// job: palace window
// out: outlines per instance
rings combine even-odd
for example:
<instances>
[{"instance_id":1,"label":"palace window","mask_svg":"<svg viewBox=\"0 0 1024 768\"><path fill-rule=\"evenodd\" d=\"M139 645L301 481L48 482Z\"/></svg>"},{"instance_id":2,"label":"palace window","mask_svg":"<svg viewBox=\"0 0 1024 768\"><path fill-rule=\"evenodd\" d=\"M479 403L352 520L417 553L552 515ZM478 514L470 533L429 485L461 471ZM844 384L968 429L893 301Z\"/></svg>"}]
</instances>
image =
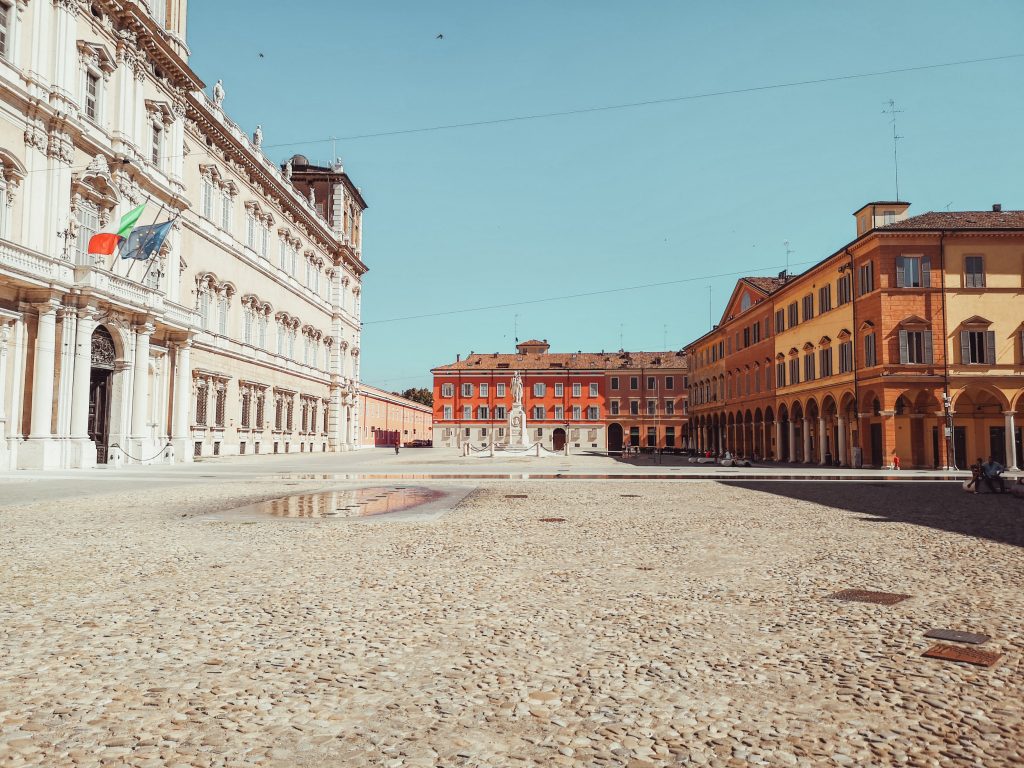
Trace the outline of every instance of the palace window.
<instances>
[{"instance_id":1,"label":"palace window","mask_svg":"<svg viewBox=\"0 0 1024 768\"><path fill-rule=\"evenodd\" d=\"M845 274L838 279L836 284L837 288L837 306L843 305L851 301L851 278L849 274Z\"/></svg>"},{"instance_id":2,"label":"palace window","mask_svg":"<svg viewBox=\"0 0 1024 768\"><path fill-rule=\"evenodd\" d=\"M463 420L470 420L472 417L472 406L465 405L467 406L463 406Z\"/></svg>"},{"instance_id":3,"label":"palace window","mask_svg":"<svg viewBox=\"0 0 1024 768\"><path fill-rule=\"evenodd\" d=\"M616 377L611 377L610 382L610 388L613 390L619 390L619 377L615 376Z\"/></svg>"},{"instance_id":4,"label":"palace window","mask_svg":"<svg viewBox=\"0 0 1024 768\"><path fill-rule=\"evenodd\" d=\"M930 287L930 266L929 259L918 256L901 256L896 259L896 288L908 287L918 288L923 287Z\"/></svg>"},{"instance_id":5,"label":"palace window","mask_svg":"<svg viewBox=\"0 0 1024 768\"><path fill-rule=\"evenodd\" d=\"M496 383L496 397L500 398L504 398L506 395L506 385L503 383Z\"/></svg>"},{"instance_id":6,"label":"palace window","mask_svg":"<svg viewBox=\"0 0 1024 768\"><path fill-rule=\"evenodd\" d=\"M495 419L505 419L507 416L507 412L505 406L495 406L494 413Z\"/></svg>"},{"instance_id":7,"label":"palace window","mask_svg":"<svg viewBox=\"0 0 1024 768\"><path fill-rule=\"evenodd\" d=\"M600 417L599 412L599 408L596 406L588 406L587 411L587 420L598 420Z\"/></svg>"},{"instance_id":8,"label":"palace window","mask_svg":"<svg viewBox=\"0 0 1024 768\"><path fill-rule=\"evenodd\" d=\"M279 242L279 268L284 271L287 271L290 262L289 255L289 245L288 241L282 238Z\"/></svg>"},{"instance_id":9,"label":"palace window","mask_svg":"<svg viewBox=\"0 0 1024 768\"><path fill-rule=\"evenodd\" d=\"M931 364L933 360L932 349L932 338L930 331L899 330L900 364Z\"/></svg>"},{"instance_id":10,"label":"palace window","mask_svg":"<svg viewBox=\"0 0 1024 768\"><path fill-rule=\"evenodd\" d=\"M665 434L665 443L666 447L675 447L675 427L666 427Z\"/></svg>"},{"instance_id":11,"label":"palace window","mask_svg":"<svg viewBox=\"0 0 1024 768\"><path fill-rule=\"evenodd\" d=\"M656 427L647 427L647 447L656 447L657 438L656 435Z\"/></svg>"},{"instance_id":12,"label":"palace window","mask_svg":"<svg viewBox=\"0 0 1024 768\"><path fill-rule=\"evenodd\" d=\"M221 191L221 226L225 231L230 232L231 227L232 209L232 197L228 191Z\"/></svg>"},{"instance_id":13,"label":"palace window","mask_svg":"<svg viewBox=\"0 0 1024 768\"><path fill-rule=\"evenodd\" d=\"M489 396L489 383L481 383L479 386L479 393L480 397L484 397L485 398Z\"/></svg>"},{"instance_id":14,"label":"palace window","mask_svg":"<svg viewBox=\"0 0 1024 768\"><path fill-rule=\"evenodd\" d=\"M794 356L789 362L789 381L790 385L794 385L800 383L800 372L799 359Z\"/></svg>"},{"instance_id":15,"label":"palace window","mask_svg":"<svg viewBox=\"0 0 1024 768\"><path fill-rule=\"evenodd\" d=\"M796 327L799 323L799 308L798 303L794 301L789 304L787 308L787 319L789 328Z\"/></svg>"},{"instance_id":16,"label":"palace window","mask_svg":"<svg viewBox=\"0 0 1024 768\"><path fill-rule=\"evenodd\" d=\"M858 268L858 295L864 295L874 290L873 273L873 262L868 262Z\"/></svg>"},{"instance_id":17,"label":"palace window","mask_svg":"<svg viewBox=\"0 0 1024 768\"><path fill-rule=\"evenodd\" d=\"M819 309L819 314L829 311L832 307L831 292L831 284L823 285L819 290L819 295L818 299Z\"/></svg>"},{"instance_id":18,"label":"palace window","mask_svg":"<svg viewBox=\"0 0 1024 768\"><path fill-rule=\"evenodd\" d=\"M785 312L782 308L775 311L775 333L782 333L785 329Z\"/></svg>"},{"instance_id":19,"label":"palace window","mask_svg":"<svg viewBox=\"0 0 1024 768\"><path fill-rule=\"evenodd\" d=\"M839 353L839 361L840 373L847 373L853 371L853 345L851 341L840 342Z\"/></svg>"},{"instance_id":20,"label":"palace window","mask_svg":"<svg viewBox=\"0 0 1024 768\"><path fill-rule=\"evenodd\" d=\"M204 178L201 184L201 208L203 216L208 220L212 220L212 215L214 188L212 182L208 179Z\"/></svg>"},{"instance_id":21,"label":"palace window","mask_svg":"<svg viewBox=\"0 0 1024 768\"><path fill-rule=\"evenodd\" d=\"M258 328L259 332L258 341L260 348L266 349L267 343L267 332L269 320L266 314L261 313L258 318Z\"/></svg>"},{"instance_id":22,"label":"palace window","mask_svg":"<svg viewBox=\"0 0 1024 768\"><path fill-rule=\"evenodd\" d=\"M674 389L674 376L665 376L665 389L670 390ZM596 395L596 391L594 394Z\"/></svg>"},{"instance_id":23,"label":"palace window","mask_svg":"<svg viewBox=\"0 0 1024 768\"><path fill-rule=\"evenodd\" d=\"M633 376L630 379L630 389L635 390L639 388L639 377Z\"/></svg>"},{"instance_id":24,"label":"palace window","mask_svg":"<svg viewBox=\"0 0 1024 768\"><path fill-rule=\"evenodd\" d=\"M533 409L533 418L537 420L546 420L546 410L544 406L535 406Z\"/></svg>"},{"instance_id":25,"label":"palace window","mask_svg":"<svg viewBox=\"0 0 1024 768\"><path fill-rule=\"evenodd\" d=\"M784 362L778 362L776 365L776 386L780 388L786 386L786 380L785 375L786 371Z\"/></svg>"},{"instance_id":26,"label":"palace window","mask_svg":"<svg viewBox=\"0 0 1024 768\"><path fill-rule=\"evenodd\" d=\"M11 54L11 47L10 43L12 11L11 5L6 2L0 2L0 57L9 58Z\"/></svg>"},{"instance_id":27,"label":"palace window","mask_svg":"<svg viewBox=\"0 0 1024 768\"><path fill-rule=\"evenodd\" d=\"M163 127L157 123L152 124L151 139L151 154L150 158L152 163L158 168L162 168L163 148Z\"/></svg>"},{"instance_id":28,"label":"palace window","mask_svg":"<svg viewBox=\"0 0 1024 768\"><path fill-rule=\"evenodd\" d=\"M564 419L564 407L559 405L554 407L554 419L560 421Z\"/></svg>"},{"instance_id":29,"label":"palace window","mask_svg":"<svg viewBox=\"0 0 1024 768\"><path fill-rule=\"evenodd\" d=\"M221 335L226 335L227 331L227 326L229 306L229 299L227 295L221 294L218 301L218 330Z\"/></svg>"},{"instance_id":30,"label":"palace window","mask_svg":"<svg viewBox=\"0 0 1024 768\"><path fill-rule=\"evenodd\" d=\"M197 426L206 426L208 414L208 382L204 379L197 381L196 390L195 422Z\"/></svg>"},{"instance_id":31,"label":"palace window","mask_svg":"<svg viewBox=\"0 0 1024 768\"><path fill-rule=\"evenodd\" d=\"M656 400L648 400L646 404L646 411L647 415L656 415L657 411L656 404Z\"/></svg>"},{"instance_id":32,"label":"palace window","mask_svg":"<svg viewBox=\"0 0 1024 768\"><path fill-rule=\"evenodd\" d=\"M292 396L288 396L286 402L286 413L287 421L286 428L289 432L293 431L294 427L293 417L294 413L294 400Z\"/></svg>"},{"instance_id":33,"label":"palace window","mask_svg":"<svg viewBox=\"0 0 1024 768\"><path fill-rule=\"evenodd\" d=\"M278 395L275 399L275 424L274 429L278 431L282 431L284 422L284 404L282 395Z\"/></svg>"},{"instance_id":34,"label":"palace window","mask_svg":"<svg viewBox=\"0 0 1024 768\"><path fill-rule=\"evenodd\" d=\"M669 416L674 415L675 409L675 402L672 400L665 400L665 414Z\"/></svg>"},{"instance_id":35,"label":"palace window","mask_svg":"<svg viewBox=\"0 0 1024 768\"><path fill-rule=\"evenodd\" d=\"M639 401L635 400L630 400L630 415L639 415Z\"/></svg>"},{"instance_id":36,"label":"palace window","mask_svg":"<svg viewBox=\"0 0 1024 768\"><path fill-rule=\"evenodd\" d=\"M656 378L650 375L647 379L647 389L650 391L655 391L657 388L656 382Z\"/></svg>"},{"instance_id":37,"label":"palace window","mask_svg":"<svg viewBox=\"0 0 1024 768\"><path fill-rule=\"evenodd\" d=\"M582 410L581 406L572 406L572 420L577 421L581 420L582 416Z\"/></svg>"},{"instance_id":38,"label":"palace window","mask_svg":"<svg viewBox=\"0 0 1024 768\"><path fill-rule=\"evenodd\" d=\"M877 365L876 345L876 333L872 333L864 336L865 356L865 366L869 367Z\"/></svg>"},{"instance_id":39,"label":"palace window","mask_svg":"<svg viewBox=\"0 0 1024 768\"><path fill-rule=\"evenodd\" d=\"M823 377L831 376L833 372L832 367L833 357L831 348L829 346L828 348L824 348L819 351L820 369L820 376Z\"/></svg>"},{"instance_id":40,"label":"palace window","mask_svg":"<svg viewBox=\"0 0 1024 768\"><path fill-rule=\"evenodd\" d=\"M485 420L489 418L489 411L488 406L484 405L478 406L478 419Z\"/></svg>"},{"instance_id":41,"label":"palace window","mask_svg":"<svg viewBox=\"0 0 1024 768\"><path fill-rule=\"evenodd\" d=\"M450 383L444 383L441 388L441 396L444 398L449 398L454 396L454 386Z\"/></svg>"},{"instance_id":42,"label":"palace window","mask_svg":"<svg viewBox=\"0 0 1024 768\"><path fill-rule=\"evenodd\" d=\"M964 286L968 288L982 288L986 287L986 283L984 269L984 261L982 256L965 256L964 281Z\"/></svg>"},{"instance_id":43,"label":"palace window","mask_svg":"<svg viewBox=\"0 0 1024 768\"><path fill-rule=\"evenodd\" d=\"M266 392L262 388L258 393L256 399L256 417L255 428L262 430L264 427L265 403Z\"/></svg>"},{"instance_id":44,"label":"palace window","mask_svg":"<svg viewBox=\"0 0 1024 768\"><path fill-rule=\"evenodd\" d=\"M994 365L996 361L995 349L996 345L995 332L987 330L964 330L960 332L961 348L961 359L963 364L971 364Z\"/></svg>"},{"instance_id":45,"label":"palace window","mask_svg":"<svg viewBox=\"0 0 1024 768\"><path fill-rule=\"evenodd\" d=\"M462 383L462 397L473 397L474 387L472 383Z\"/></svg>"},{"instance_id":46,"label":"palace window","mask_svg":"<svg viewBox=\"0 0 1024 768\"><path fill-rule=\"evenodd\" d=\"M251 344L253 339L253 330L254 314L253 309L249 306L245 306L243 314L243 319L244 323L243 328L243 341L247 344Z\"/></svg>"},{"instance_id":47,"label":"palace window","mask_svg":"<svg viewBox=\"0 0 1024 768\"><path fill-rule=\"evenodd\" d=\"M223 428L225 424L227 387L226 382L219 382L216 387L215 410L215 427Z\"/></svg>"},{"instance_id":48,"label":"palace window","mask_svg":"<svg viewBox=\"0 0 1024 768\"><path fill-rule=\"evenodd\" d=\"M563 384L559 383L554 383L554 396L558 397L562 397L564 394L564 389Z\"/></svg>"},{"instance_id":49,"label":"palace window","mask_svg":"<svg viewBox=\"0 0 1024 768\"><path fill-rule=\"evenodd\" d=\"M85 77L85 114L91 120L95 121L99 118L100 96L100 75L88 70Z\"/></svg>"},{"instance_id":50,"label":"palace window","mask_svg":"<svg viewBox=\"0 0 1024 768\"><path fill-rule=\"evenodd\" d=\"M533 395L536 397L544 397L546 393L546 384L542 383L535 383L533 387Z\"/></svg>"},{"instance_id":51,"label":"palace window","mask_svg":"<svg viewBox=\"0 0 1024 768\"><path fill-rule=\"evenodd\" d=\"M99 211L95 204L86 200L81 200L76 204L77 211L76 215L78 226L76 242L76 264L89 264L88 248L89 240L100 230Z\"/></svg>"},{"instance_id":52,"label":"palace window","mask_svg":"<svg viewBox=\"0 0 1024 768\"><path fill-rule=\"evenodd\" d=\"M241 426L244 428L251 428L251 406L252 402L251 393L248 387L243 389L241 403Z\"/></svg>"},{"instance_id":53,"label":"palace window","mask_svg":"<svg viewBox=\"0 0 1024 768\"><path fill-rule=\"evenodd\" d=\"M618 400L611 400L610 403L610 411L611 415L615 415L615 416L619 415L620 403Z\"/></svg>"},{"instance_id":54,"label":"palace window","mask_svg":"<svg viewBox=\"0 0 1024 768\"><path fill-rule=\"evenodd\" d=\"M802 298L802 317L805 322L813 318L814 316L814 299L813 294L809 294Z\"/></svg>"},{"instance_id":55,"label":"palace window","mask_svg":"<svg viewBox=\"0 0 1024 768\"><path fill-rule=\"evenodd\" d=\"M443 420L453 420L453 407L449 405L445 405L443 408Z\"/></svg>"}]
</instances>

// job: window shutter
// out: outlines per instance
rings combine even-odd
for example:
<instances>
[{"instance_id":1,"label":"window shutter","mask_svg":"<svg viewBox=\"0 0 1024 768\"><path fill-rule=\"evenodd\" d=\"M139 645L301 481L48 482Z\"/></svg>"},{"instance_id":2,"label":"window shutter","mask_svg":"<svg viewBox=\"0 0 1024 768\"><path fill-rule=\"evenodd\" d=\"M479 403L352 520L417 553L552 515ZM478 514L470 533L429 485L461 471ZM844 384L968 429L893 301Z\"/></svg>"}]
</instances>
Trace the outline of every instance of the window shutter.
<instances>
[{"instance_id":1,"label":"window shutter","mask_svg":"<svg viewBox=\"0 0 1024 768\"><path fill-rule=\"evenodd\" d=\"M900 364L907 364L909 359L908 338L907 330L899 330Z\"/></svg>"},{"instance_id":2,"label":"window shutter","mask_svg":"<svg viewBox=\"0 0 1024 768\"><path fill-rule=\"evenodd\" d=\"M931 287L930 268L930 259L926 258L922 258L921 265L921 274L922 287Z\"/></svg>"},{"instance_id":3,"label":"window shutter","mask_svg":"<svg viewBox=\"0 0 1024 768\"><path fill-rule=\"evenodd\" d=\"M922 333L923 349L923 362L926 364L933 364L933 338L931 330L927 330Z\"/></svg>"},{"instance_id":4,"label":"window shutter","mask_svg":"<svg viewBox=\"0 0 1024 768\"><path fill-rule=\"evenodd\" d=\"M968 364L972 362L970 350L970 336L969 331L963 330L960 333L961 359L961 364Z\"/></svg>"},{"instance_id":5,"label":"window shutter","mask_svg":"<svg viewBox=\"0 0 1024 768\"><path fill-rule=\"evenodd\" d=\"M996 362L995 347L995 331L985 331L985 363L989 365L994 365Z\"/></svg>"},{"instance_id":6,"label":"window shutter","mask_svg":"<svg viewBox=\"0 0 1024 768\"><path fill-rule=\"evenodd\" d=\"M899 288L905 287L905 264L903 256L896 259L896 287Z\"/></svg>"}]
</instances>

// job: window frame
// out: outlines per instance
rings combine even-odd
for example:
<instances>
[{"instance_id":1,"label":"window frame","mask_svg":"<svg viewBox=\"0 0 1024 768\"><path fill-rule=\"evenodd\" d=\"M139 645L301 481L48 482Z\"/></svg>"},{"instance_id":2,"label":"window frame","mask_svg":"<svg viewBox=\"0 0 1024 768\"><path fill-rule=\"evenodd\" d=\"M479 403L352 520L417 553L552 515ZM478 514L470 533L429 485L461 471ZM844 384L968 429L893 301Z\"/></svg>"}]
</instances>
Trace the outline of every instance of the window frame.
<instances>
[{"instance_id":1,"label":"window frame","mask_svg":"<svg viewBox=\"0 0 1024 768\"><path fill-rule=\"evenodd\" d=\"M964 256L963 287L975 289L987 287L987 283L984 260L984 255L978 254L969 254ZM972 272L967 268L972 260L976 260L980 267L979 272Z\"/></svg>"}]
</instances>

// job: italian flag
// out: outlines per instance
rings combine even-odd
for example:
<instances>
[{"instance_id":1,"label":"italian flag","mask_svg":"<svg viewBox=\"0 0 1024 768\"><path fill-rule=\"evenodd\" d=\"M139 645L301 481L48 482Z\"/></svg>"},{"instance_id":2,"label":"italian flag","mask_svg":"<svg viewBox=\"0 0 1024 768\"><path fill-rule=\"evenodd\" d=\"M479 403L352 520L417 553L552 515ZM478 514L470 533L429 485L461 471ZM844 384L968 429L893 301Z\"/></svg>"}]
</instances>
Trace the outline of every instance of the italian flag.
<instances>
[{"instance_id":1,"label":"italian flag","mask_svg":"<svg viewBox=\"0 0 1024 768\"><path fill-rule=\"evenodd\" d=\"M98 233L91 238L88 245L88 254L111 256L120 243L128 237L144 210L146 204L142 204L123 215L116 233Z\"/></svg>"}]
</instances>

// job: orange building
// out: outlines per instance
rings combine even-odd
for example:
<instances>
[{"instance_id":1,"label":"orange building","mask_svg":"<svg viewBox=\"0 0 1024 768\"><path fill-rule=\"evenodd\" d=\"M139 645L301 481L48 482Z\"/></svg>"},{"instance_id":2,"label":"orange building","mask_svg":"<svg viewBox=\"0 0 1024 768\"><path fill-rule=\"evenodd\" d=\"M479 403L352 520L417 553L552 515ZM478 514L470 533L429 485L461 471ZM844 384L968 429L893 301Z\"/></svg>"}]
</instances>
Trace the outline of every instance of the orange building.
<instances>
[{"instance_id":1,"label":"orange building","mask_svg":"<svg viewBox=\"0 0 1024 768\"><path fill-rule=\"evenodd\" d=\"M575 449L619 452L627 445L644 449L681 449L686 438L687 376L685 355L679 352L551 353L547 341L532 340L517 345L517 354L471 354L464 360L434 368L434 444L440 446L483 445L508 443L508 413L512 406L511 379L517 370L522 376L529 439L553 450L562 450L567 443Z\"/></svg>"},{"instance_id":2,"label":"orange building","mask_svg":"<svg viewBox=\"0 0 1024 768\"><path fill-rule=\"evenodd\" d=\"M718 326L688 346L695 447L794 462L884 467L898 462L904 467L961 467L990 454L1011 468L1021 464L1021 417L1024 406L1024 211L931 212L909 218L907 202L876 202L855 211L858 237L802 274L771 279L741 278ZM758 338L749 330L761 327Z\"/></svg>"},{"instance_id":3,"label":"orange building","mask_svg":"<svg viewBox=\"0 0 1024 768\"><path fill-rule=\"evenodd\" d=\"M363 447L404 445L417 441L430 441L432 434L432 411L431 407L361 383L359 395L360 421L360 442Z\"/></svg>"}]
</instances>

